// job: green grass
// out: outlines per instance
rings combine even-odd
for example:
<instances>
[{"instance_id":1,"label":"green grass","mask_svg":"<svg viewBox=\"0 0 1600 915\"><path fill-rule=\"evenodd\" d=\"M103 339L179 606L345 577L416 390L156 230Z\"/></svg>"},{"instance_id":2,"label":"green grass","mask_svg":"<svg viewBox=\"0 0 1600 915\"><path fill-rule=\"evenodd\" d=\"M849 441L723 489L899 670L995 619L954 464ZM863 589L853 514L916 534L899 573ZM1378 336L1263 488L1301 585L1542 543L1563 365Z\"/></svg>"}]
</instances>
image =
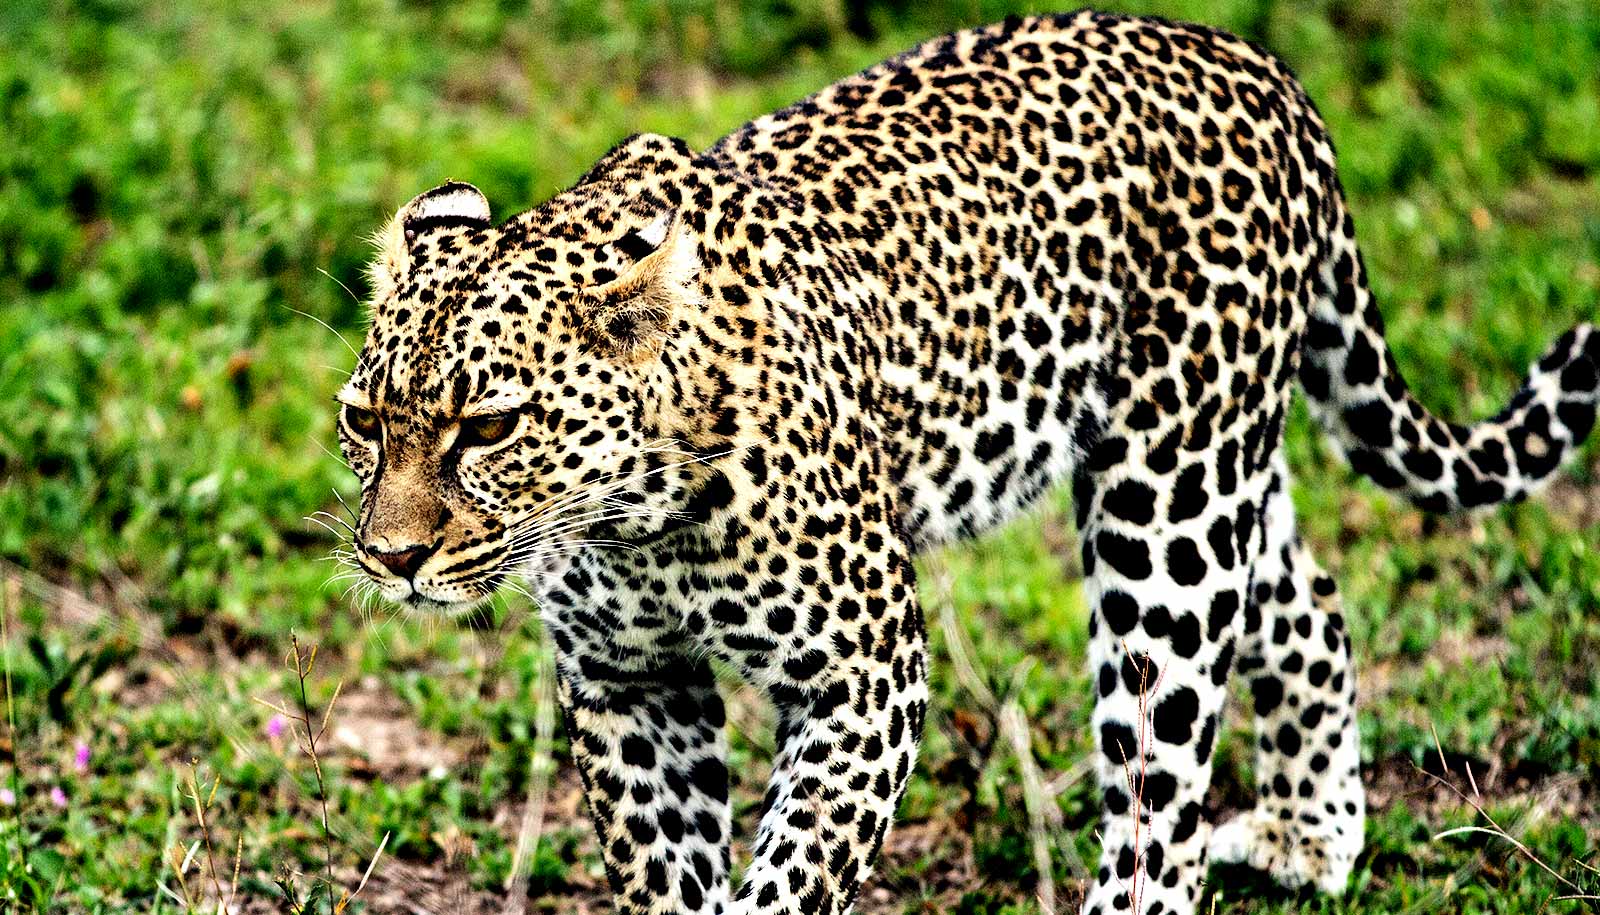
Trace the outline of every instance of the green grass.
<instances>
[{"instance_id":1,"label":"green grass","mask_svg":"<svg viewBox=\"0 0 1600 915\"><path fill-rule=\"evenodd\" d=\"M705 144L742 122L939 31L1000 18L1009 3L890 4L857 18L819 0L722 5L706 0L611 0L605 3L168 2L14 0L0 12L0 415L0 553L10 723L0 741L0 779L19 799L0 811L0 909L54 912L181 912L170 851L201 839L188 789L194 764L224 885L239 842L242 892L270 901L285 867L304 893L331 847L338 881L351 887L384 834L390 837L367 896L445 882L466 901L492 899L507 874L535 736L539 644L509 604L500 631L460 631L363 618L326 582L331 537L301 518L353 495L353 481L334 457L330 397L353 357L313 316L358 337L368 234L411 195L454 176L480 185L500 215L531 206L569 182L621 135L651 129ZM1492 812L1542 857L1594 893L1600 841L1600 450L1592 442L1548 502L1434 522L1351 478L1298 416L1287 440L1307 535L1345 588L1363 677L1363 758L1376 807L1352 892L1345 900L1285 894L1240 871L1212 874L1218 912L1537 912L1564 889L1494 840L1429 837L1474 815L1413 768L1432 765L1435 730L1457 773L1470 760ZM1600 318L1600 13L1582 2L1148 2L1105 5L1207 21L1269 44L1294 66L1329 121L1394 350L1424 402L1459 419L1492 413L1547 342L1575 320ZM989 687L1020 702L1045 776L1073 771L1090 753L1084 614L1064 497L1031 518L927 562L929 602L950 600ZM935 625L935 704L927 743L872 910L1033 911L1034 874L1015 759L946 662L948 634ZM547 909L603 886L559 737L551 819L530 885ZM342 682L322 760L335 840L322 840L316 772L290 739L266 731L299 684L284 663L291 629L322 648L307 693L318 714ZM740 693L734 754L746 831L768 750L759 705ZM1081 778L1059 797L1067 838L1053 865L1064 888L1074 878L1071 852L1093 861L1095 798ZM1217 799L1247 799L1250 735L1237 729L1220 746ZM195 892L208 882L203 848L183 876Z\"/></svg>"}]
</instances>

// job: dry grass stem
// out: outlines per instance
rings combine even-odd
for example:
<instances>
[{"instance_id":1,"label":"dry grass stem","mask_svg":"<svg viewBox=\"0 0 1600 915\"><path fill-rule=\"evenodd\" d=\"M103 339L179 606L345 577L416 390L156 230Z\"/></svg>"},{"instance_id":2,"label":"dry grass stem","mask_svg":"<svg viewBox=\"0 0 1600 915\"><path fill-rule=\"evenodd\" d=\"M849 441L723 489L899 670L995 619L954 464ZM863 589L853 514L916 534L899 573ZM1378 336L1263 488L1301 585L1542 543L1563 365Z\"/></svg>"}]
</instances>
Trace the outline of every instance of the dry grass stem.
<instances>
[{"instance_id":1,"label":"dry grass stem","mask_svg":"<svg viewBox=\"0 0 1600 915\"><path fill-rule=\"evenodd\" d=\"M220 786L220 778L215 779L204 801L200 797L201 790L198 772L198 762L190 761L190 795L194 805L195 817L201 832L210 882L217 899L217 909L219 913L227 912L232 902L232 894L224 895L216 866L210 824L206 817L206 812L211 805Z\"/></svg>"},{"instance_id":2,"label":"dry grass stem","mask_svg":"<svg viewBox=\"0 0 1600 915\"><path fill-rule=\"evenodd\" d=\"M300 715L294 716L303 728L304 739L302 745L312 763L317 786L317 794L321 812L321 824L324 849L324 871L325 889L331 895L335 886L332 863L333 849L333 836L329 821L326 783L321 763L317 742L322 736L330 718L333 704L331 700L320 727L313 729L312 720L313 715L306 683L313 672L318 649L314 644L307 653L302 650L297 633L291 632L292 666L297 678ZM342 682L335 687L334 701L342 687Z\"/></svg>"},{"instance_id":3,"label":"dry grass stem","mask_svg":"<svg viewBox=\"0 0 1600 915\"><path fill-rule=\"evenodd\" d=\"M1600 902L1600 895L1583 892L1583 888L1540 858L1532 849L1505 830L1483 806L1468 764L1465 768L1473 785L1474 796L1469 796L1447 778L1430 773L1418 766L1418 772L1452 792L1487 822L1489 826L1465 826L1441 831L1432 837L1434 841L1462 834L1482 834L1501 839L1511 845L1529 861L1553 877L1559 885L1573 891L1552 898L1562 901L1579 901ZM1430 720L1430 726L1442 772L1447 775L1451 772L1435 727Z\"/></svg>"},{"instance_id":4,"label":"dry grass stem","mask_svg":"<svg viewBox=\"0 0 1600 915\"><path fill-rule=\"evenodd\" d=\"M343 894L334 908L335 913L343 913L350 904L356 900L365 888L391 837L391 832L386 832L378 847L370 859L361 879L353 892Z\"/></svg>"},{"instance_id":5,"label":"dry grass stem","mask_svg":"<svg viewBox=\"0 0 1600 915\"><path fill-rule=\"evenodd\" d=\"M951 596L952 585L950 573L941 556L929 560L934 596L939 605L940 621L952 668L959 683L973 698L980 707L992 714L998 710L999 702L977 670L965 634L956 617Z\"/></svg>"},{"instance_id":6,"label":"dry grass stem","mask_svg":"<svg viewBox=\"0 0 1600 915\"><path fill-rule=\"evenodd\" d=\"M1008 700L1001 710L999 721L1001 731L1006 737L1017 759L1021 773L1025 805L1029 820L1030 844L1039 881L1037 891L1038 903L1044 915L1054 915L1056 908L1056 896L1050 848L1052 836L1048 821L1047 808L1059 816L1059 810L1047 794L1033 758L1028 724L1020 706L1014 698Z\"/></svg>"},{"instance_id":7,"label":"dry grass stem","mask_svg":"<svg viewBox=\"0 0 1600 915\"><path fill-rule=\"evenodd\" d=\"M554 670L541 628L537 680L534 751L529 763L529 781L528 794L511 867L505 886L507 897L503 915L522 915L526 911L530 864L542 834L549 786L555 767L550 750L554 731Z\"/></svg>"},{"instance_id":8,"label":"dry grass stem","mask_svg":"<svg viewBox=\"0 0 1600 915\"><path fill-rule=\"evenodd\" d=\"M19 841L18 855L22 851L20 844L22 834L21 825L20 800L23 796L20 781L21 758L19 738L16 722L15 697L12 677L10 631L9 618L13 607L19 602L21 585L17 578L8 576L0 593L0 661L3 665L6 704L7 738L13 750L10 771L10 788L12 796L20 802L11 806L11 834L17 836Z\"/></svg>"},{"instance_id":9,"label":"dry grass stem","mask_svg":"<svg viewBox=\"0 0 1600 915\"><path fill-rule=\"evenodd\" d=\"M936 602L947 651L958 683L991 718L1014 755L1022 781L1024 805L1029 819L1030 848L1039 881L1036 897L1043 913L1054 915L1057 903L1052 847L1063 857L1074 879L1086 880L1089 873L1064 825L1057 798L1086 774L1087 766L1077 767L1046 780L1033 755L1029 724L1017 696L1034 664L1032 659L1024 660L1012 672L1004 701L998 699L974 664L974 653L954 612L950 572L940 556L928 560L931 599Z\"/></svg>"},{"instance_id":10,"label":"dry grass stem","mask_svg":"<svg viewBox=\"0 0 1600 915\"><path fill-rule=\"evenodd\" d=\"M187 911L193 910L196 906L186 880L185 875L200 847L198 840L190 844L186 852L181 844L174 844L170 850L170 860L164 859L164 863L172 868L174 876L178 883L181 893L174 893L164 882L158 883L159 889Z\"/></svg>"}]
</instances>

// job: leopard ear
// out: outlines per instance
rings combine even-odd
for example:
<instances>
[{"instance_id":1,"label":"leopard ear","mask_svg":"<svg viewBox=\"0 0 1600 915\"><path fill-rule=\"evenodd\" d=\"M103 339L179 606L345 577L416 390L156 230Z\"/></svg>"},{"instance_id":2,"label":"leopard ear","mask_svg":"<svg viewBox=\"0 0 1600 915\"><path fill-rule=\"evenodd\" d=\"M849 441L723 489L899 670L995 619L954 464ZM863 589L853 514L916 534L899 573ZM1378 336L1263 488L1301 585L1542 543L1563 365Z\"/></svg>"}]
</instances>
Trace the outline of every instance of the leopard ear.
<instances>
[{"instance_id":1,"label":"leopard ear","mask_svg":"<svg viewBox=\"0 0 1600 915\"><path fill-rule=\"evenodd\" d=\"M438 227L457 226L484 228L490 225L490 212L488 202L482 193L471 184L451 181L415 197L398 211L374 239L378 252L368 271L375 303L386 301L404 282L409 267L411 246L421 234Z\"/></svg>"},{"instance_id":2,"label":"leopard ear","mask_svg":"<svg viewBox=\"0 0 1600 915\"><path fill-rule=\"evenodd\" d=\"M643 361L658 353L680 309L698 304L700 299L697 277L699 266L695 245L676 210L660 215L645 226L627 232L610 244L621 262L630 263L614 281L583 291L584 322L590 341L602 352L625 361Z\"/></svg>"}]
</instances>

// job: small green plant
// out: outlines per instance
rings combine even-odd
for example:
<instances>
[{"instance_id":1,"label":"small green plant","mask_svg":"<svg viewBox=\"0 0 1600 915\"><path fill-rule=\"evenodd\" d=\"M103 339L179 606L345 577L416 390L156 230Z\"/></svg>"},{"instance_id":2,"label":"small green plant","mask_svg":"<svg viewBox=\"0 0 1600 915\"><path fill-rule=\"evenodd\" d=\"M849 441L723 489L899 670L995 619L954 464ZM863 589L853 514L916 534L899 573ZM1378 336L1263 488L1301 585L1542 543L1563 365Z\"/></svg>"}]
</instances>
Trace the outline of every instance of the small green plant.
<instances>
[{"instance_id":1,"label":"small green plant","mask_svg":"<svg viewBox=\"0 0 1600 915\"><path fill-rule=\"evenodd\" d=\"M74 652L59 644L51 645L39 634L30 634L25 642L36 665L39 682L45 699L44 708L50 720L58 725L65 726L72 723L69 701L71 691L88 686L133 656L135 648L125 640L115 639Z\"/></svg>"},{"instance_id":2,"label":"small green plant","mask_svg":"<svg viewBox=\"0 0 1600 915\"><path fill-rule=\"evenodd\" d=\"M328 730L344 682L337 683L326 705L318 712L311 701L308 683L315 671L318 649L316 645L302 646L296 633L290 632L290 647L284 662L293 674L291 707L258 700L278 714L276 722L287 721L290 734L311 765L319 814L321 871L310 875L307 888L301 892L296 871L288 864L281 865L274 879L292 915L342 915L361 894L389 843L390 835L387 831L354 889L345 888L336 878L334 859L339 840L330 824L329 809L329 783L322 759ZM204 832L204 808L196 798L196 816ZM209 853L210 842L208 834L206 844Z\"/></svg>"}]
</instances>

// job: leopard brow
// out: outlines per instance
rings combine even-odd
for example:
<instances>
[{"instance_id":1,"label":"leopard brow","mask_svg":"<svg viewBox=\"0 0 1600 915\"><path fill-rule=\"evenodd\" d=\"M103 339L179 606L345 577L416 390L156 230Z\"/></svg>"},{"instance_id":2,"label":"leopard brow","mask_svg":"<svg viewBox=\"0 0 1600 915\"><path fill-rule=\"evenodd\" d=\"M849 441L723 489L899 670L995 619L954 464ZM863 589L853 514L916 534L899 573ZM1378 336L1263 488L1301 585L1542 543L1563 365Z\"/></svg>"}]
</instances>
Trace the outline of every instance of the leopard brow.
<instances>
[{"instance_id":1,"label":"leopard brow","mask_svg":"<svg viewBox=\"0 0 1600 915\"><path fill-rule=\"evenodd\" d=\"M492 417L517 412L525 408L530 401L526 398L516 400L493 400L464 409L458 417L457 422Z\"/></svg>"}]
</instances>

